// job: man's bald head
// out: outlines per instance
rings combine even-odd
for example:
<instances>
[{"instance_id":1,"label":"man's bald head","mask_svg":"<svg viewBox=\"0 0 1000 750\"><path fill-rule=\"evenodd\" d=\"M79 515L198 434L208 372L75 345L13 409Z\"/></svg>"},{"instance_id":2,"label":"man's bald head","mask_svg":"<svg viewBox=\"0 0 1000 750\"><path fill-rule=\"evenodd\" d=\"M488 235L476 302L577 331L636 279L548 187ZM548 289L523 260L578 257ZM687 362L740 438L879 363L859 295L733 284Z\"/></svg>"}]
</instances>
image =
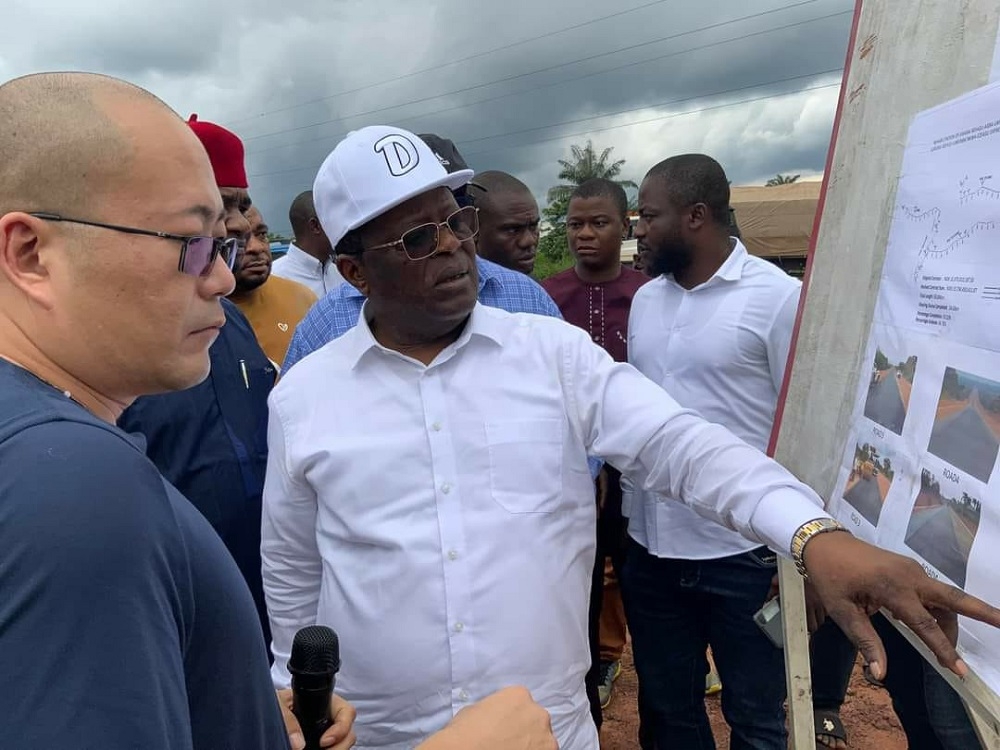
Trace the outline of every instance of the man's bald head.
<instances>
[{"instance_id":1,"label":"man's bald head","mask_svg":"<svg viewBox=\"0 0 1000 750\"><path fill-rule=\"evenodd\" d=\"M469 189L480 215L480 231L476 241L479 256L511 269L528 274L533 270L539 235L539 212L536 200L527 186L513 175L500 171L487 171L476 175Z\"/></svg>"},{"instance_id":2,"label":"man's bald head","mask_svg":"<svg viewBox=\"0 0 1000 750\"><path fill-rule=\"evenodd\" d=\"M324 263L333 256L333 249L318 219L313 198L313 191L308 190L299 194L294 198L289 210L289 219L297 246L311 256Z\"/></svg>"},{"instance_id":3,"label":"man's bald head","mask_svg":"<svg viewBox=\"0 0 1000 750\"><path fill-rule=\"evenodd\" d=\"M531 191L521 180L506 172L492 170L476 174L474 183L469 186L477 207L487 210L491 210L491 203L501 196L518 195L531 195Z\"/></svg>"},{"instance_id":4,"label":"man's bald head","mask_svg":"<svg viewBox=\"0 0 1000 750\"><path fill-rule=\"evenodd\" d=\"M289 219L293 232L297 238L301 235L308 233L310 221L316 218L316 211L314 203L312 190L308 190L300 193L293 200L289 209Z\"/></svg>"},{"instance_id":5,"label":"man's bald head","mask_svg":"<svg viewBox=\"0 0 1000 750\"><path fill-rule=\"evenodd\" d=\"M134 151L131 135L116 114L126 108L140 103L170 113L168 106L145 90L115 78L89 73L43 73L18 78L0 86L0 215L16 210L48 210L72 215L84 213L127 178Z\"/></svg>"}]
</instances>

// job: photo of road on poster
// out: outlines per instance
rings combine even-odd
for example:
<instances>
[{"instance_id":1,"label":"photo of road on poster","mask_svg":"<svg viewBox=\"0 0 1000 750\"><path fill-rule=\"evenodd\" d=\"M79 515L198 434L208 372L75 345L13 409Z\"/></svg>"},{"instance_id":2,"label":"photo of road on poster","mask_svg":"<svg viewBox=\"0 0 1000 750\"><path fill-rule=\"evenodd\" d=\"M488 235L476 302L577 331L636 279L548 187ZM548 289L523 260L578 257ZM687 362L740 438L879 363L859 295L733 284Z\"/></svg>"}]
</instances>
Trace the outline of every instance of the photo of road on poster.
<instances>
[{"instance_id":1,"label":"photo of road on poster","mask_svg":"<svg viewBox=\"0 0 1000 750\"><path fill-rule=\"evenodd\" d=\"M862 444L856 444L852 467L843 496L844 500L856 510L870 523L874 526L878 525L883 505L895 476L890 449L883 445L876 445L866 442Z\"/></svg>"},{"instance_id":2,"label":"photo of road on poster","mask_svg":"<svg viewBox=\"0 0 1000 750\"><path fill-rule=\"evenodd\" d=\"M939 475L924 467L921 474L920 489L906 530L905 545L952 581L958 587L965 587L969 557L981 521L982 505L980 499L971 495L966 491L960 491L960 478L946 470Z\"/></svg>"},{"instance_id":3,"label":"photo of road on poster","mask_svg":"<svg viewBox=\"0 0 1000 750\"><path fill-rule=\"evenodd\" d=\"M989 481L1000 449L1000 384L953 368L946 368L928 449L931 453L984 483Z\"/></svg>"},{"instance_id":4,"label":"photo of road on poster","mask_svg":"<svg viewBox=\"0 0 1000 750\"><path fill-rule=\"evenodd\" d=\"M865 416L895 433L901 435L909 405L910 395L917 364L917 357L911 355L902 361L892 362L880 344L876 350L872 369L869 375L868 388L864 412Z\"/></svg>"}]
</instances>

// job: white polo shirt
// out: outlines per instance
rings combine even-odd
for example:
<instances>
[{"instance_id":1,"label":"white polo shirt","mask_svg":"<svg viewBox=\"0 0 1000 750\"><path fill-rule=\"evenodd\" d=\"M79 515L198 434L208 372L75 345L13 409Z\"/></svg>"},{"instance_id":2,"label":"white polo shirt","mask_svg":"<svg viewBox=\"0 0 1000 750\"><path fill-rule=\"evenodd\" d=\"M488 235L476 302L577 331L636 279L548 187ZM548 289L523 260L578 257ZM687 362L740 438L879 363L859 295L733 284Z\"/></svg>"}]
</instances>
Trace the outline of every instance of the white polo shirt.
<instances>
[{"instance_id":1,"label":"white polo shirt","mask_svg":"<svg viewBox=\"0 0 1000 750\"><path fill-rule=\"evenodd\" d=\"M681 405L697 412L707 420L722 425L753 447L766 451L772 429L778 396L782 385L802 284L771 263L748 254L742 243L734 239L735 247L725 262L708 281L687 291L669 275L662 276L641 287L634 297L629 320L628 349L630 363L665 390ZM738 554L758 546L737 533L705 519L689 507L641 490L634 490L628 500L629 535L658 557L689 559L712 559Z\"/></svg>"},{"instance_id":2,"label":"white polo shirt","mask_svg":"<svg viewBox=\"0 0 1000 750\"><path fill-rule=\"evenodd\" d=\"M549 712L562 750L599 750L584 686L589 660L587 613L595 550L595 507L587 455L600 455L630 475L787 554L794 532L806 521L825 515L819 498L780 467L722 429L680 408L663 390L625 363L616 363L583 331L555 318L507 312L479 304L459 338L428 365L378 345L370 332L365 308L358 326L301 360L279 382L270 396L269 449L262 527L263 580L272 627L275 685L288 686L287 660L296 630L317 623L331 626L340 636L342 664L336 688L357 709L358 748L410 750L467 705L505 686L523 683Z\"/></svg>"}]
</instances>

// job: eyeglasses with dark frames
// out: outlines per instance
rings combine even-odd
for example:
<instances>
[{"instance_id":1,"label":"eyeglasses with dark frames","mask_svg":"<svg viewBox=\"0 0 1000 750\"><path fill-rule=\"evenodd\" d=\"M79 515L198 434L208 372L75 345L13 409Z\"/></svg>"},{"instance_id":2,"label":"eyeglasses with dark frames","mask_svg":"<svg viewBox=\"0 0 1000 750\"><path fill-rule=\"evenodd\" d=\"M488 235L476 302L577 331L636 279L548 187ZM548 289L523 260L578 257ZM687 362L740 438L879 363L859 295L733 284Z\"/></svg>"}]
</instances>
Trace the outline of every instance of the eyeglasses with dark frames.
<instances>
[{"instance_id":1,"label":"eyeglasses with dark frames","mask_svg":"<svg viewBox=\"0 0 1000 750\"><path fill-rule=\"evenodd\" d=\"M368 251L401 247L408 259L415 261L426 259L436 254L440 245L440 231L446 227L460 243L472 239L478 234L479 228L478 213L479 209L473 206L466 206L450 214L444 222L422 224L403 233L399 240L363 248Z\"/></svg>"},{"instance_id":2,"label":"eyeglasses with dark frames","mask_svg":"<svg viewBox=\"0 0 1000 750\"><path fill-rule=\"evenodd\" d=\"M238 256L241 252L241 242L234 238L221 238L206 236L188 236L67 217L52 212L29 212L30 216L47 221L69 223L105 229L128 234L155 237L180 242L181 246L178 267L179 272L194 276L208 276L217 257L221 257L229 269L233 270Z\"/></svg>"}]
</instances>

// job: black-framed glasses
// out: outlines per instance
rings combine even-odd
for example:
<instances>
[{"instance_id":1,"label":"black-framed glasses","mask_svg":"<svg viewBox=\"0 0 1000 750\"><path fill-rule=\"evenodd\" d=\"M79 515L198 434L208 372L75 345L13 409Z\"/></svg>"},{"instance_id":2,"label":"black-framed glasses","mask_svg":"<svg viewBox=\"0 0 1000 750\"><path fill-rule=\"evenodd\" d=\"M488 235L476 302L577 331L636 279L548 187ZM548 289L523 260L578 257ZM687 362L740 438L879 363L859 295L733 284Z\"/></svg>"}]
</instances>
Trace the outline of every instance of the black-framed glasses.
<instances>
[{"instance_id":1,"label":"black-framed glasses","mask_svg":"<svg viewBox=\"0 0 1000 750\"><path fill-rule=\"evenodd\" d=\"M444 222L423 224L408 230L398 240L365 248L365 250L377 250L400 246L410 260L415 261L429 258L438 252L440 241L440 230L447 227L459 242L472 239L478 234L479 228L478 213L479 209L473 206L466 206L452 213Z\"/></svg>"},{"instance_id":2,"label":"black-framed glasses","mask_svg":"<svg viewBox=\"0 0 1000 750\"><path fill-rule=\"evenodd\" d=\"M67 217L49 212L30 212L29 215L47 221L70 223L106 229L123 233L161 238L180 242L181 246L178 270L183 273L194 276L208 276L217 257L221 257L232 272L238 256L241 252L241 242L234 238L219 238L207 236L188 236Z\"/></svg>"}]
</instances>

